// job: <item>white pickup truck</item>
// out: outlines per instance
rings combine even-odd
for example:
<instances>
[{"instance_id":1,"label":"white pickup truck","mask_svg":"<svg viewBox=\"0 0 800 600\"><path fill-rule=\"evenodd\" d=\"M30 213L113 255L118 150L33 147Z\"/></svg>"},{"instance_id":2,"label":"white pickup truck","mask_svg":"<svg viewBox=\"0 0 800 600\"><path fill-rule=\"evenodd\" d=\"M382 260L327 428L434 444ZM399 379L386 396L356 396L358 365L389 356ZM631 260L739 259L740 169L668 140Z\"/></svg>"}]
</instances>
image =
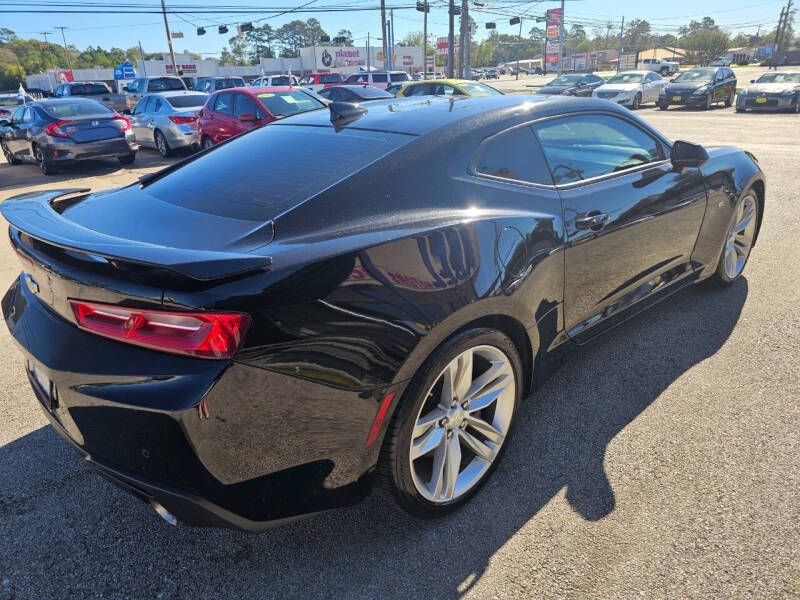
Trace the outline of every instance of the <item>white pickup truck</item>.
<instances>
[{"instance_id":1,"label":"white pickup truck","mask_svg":"<svg viewBox=\"0 0 800 600\"><path fill-rule=\"evenodd\" d=\"M644 59L640 59L637 65L637 70L650 70L658 73L663 76L671 75L679 71L680 66L677 62L669 61L665 59L655 58L648 58Z\"/></svg>"}]
</instances>

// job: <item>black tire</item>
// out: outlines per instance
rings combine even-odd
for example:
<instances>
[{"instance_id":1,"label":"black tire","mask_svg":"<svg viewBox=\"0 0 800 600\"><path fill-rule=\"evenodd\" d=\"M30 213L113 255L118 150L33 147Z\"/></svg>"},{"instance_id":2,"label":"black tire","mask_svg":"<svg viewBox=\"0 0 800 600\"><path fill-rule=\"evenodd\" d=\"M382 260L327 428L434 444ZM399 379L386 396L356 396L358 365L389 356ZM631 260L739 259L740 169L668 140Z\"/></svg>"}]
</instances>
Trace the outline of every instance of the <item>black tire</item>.
<instances>
[{"instance_id":1,"label":"black tire","mask_svg":"<svg viewBox=\"0 0 800 600\"><path fill-rule=\"evenodd\" d=\"M159 130L155 130L154 135L154 142L157 150L158 150L162 157L167 158L172 154L172 150L169 145L163 133Z\"/></svg>"},{"instance_id":2,"label":"black tire","mask_svg":"<svg viewBox=\"0 0 800 600\"><path fill-rule=\"evenodd\" d=\"M798 114L800 114L800 95L798 95L798 96L795 100L794 104L789 108L788 112Z\"/></svg>"},{"instance_id":3,"label":"black tire","mask_svg":"<svg viewBox=\"0 0 800 600\"><path fill-rule=\"evenodd\" d=\"M662 67L660 71L660 73L662 77L670 75L669 74L669 68L665 67Z\"/></svg>"},{"instance_id":4,"label":"black tire","mask_svg":"<svg viewBox=\"0 0 800 600\"><path fill-rule=\"evenodd\" d=\"M134 163L136 156L136 152L131 153L123 156L118 157L118 162L122 165L128 165Z\"/></svg>"},{"instance_id":5,"label":"black tire","mask_svg":"<svg viewBox=\"0 0 800 600\"><path fill-rule=\"evenodd\" d=\"M711 287L720 288L726 288L737 282L741 277L752 253L752 245L739 273L733 278L729 277L725 267L726 248L724 243L722 250L716 266L715 273L706 280L707 284ZM733 214L726 230L726 239L729 230L736 216L740 203L744 202L746 197L751 196L756 199L755 203L756 211L752 218L758 223L759 215L761 205L755 192L751 189L743 193L734 209Z\"/></svg>"},{"instance_id":6,"label":"black tire","mask_svg":"<svg viewBox=\"0 0 800 600\"><path fill-rule=\"evenodd\" d=\"M7 147L4 141L0 140L0 149L4 155L7 162L11 165L18 165L22 163L21 159L15 157Z\"/></svg>"},{"instance_id":7,"label":"black tire","mask_svg":"<svg viewBox=\"0 0 800 600\"><path fill-rule=\"evenodd\" d=\"M728 108L732 106L734 102L736 93L734 89L726 100L724 104L726 108Z\"/></svg>"},{"instance_id":8,"label":"black tire","mask_svg":"<svg viewBox=\"0 0 800 600\"><path fill-rule=\"evenodd\" d=\"M499 331L486 328L478 328L465 331L448 339L432 353L420 368L404 393L387 430L378 465L378 479L380 487L390 495L402 509L417 517L432 518L443 516L461 507L481 489L499 463L510 441L522 397L523 369L517 348L507 335ZM414 485L410 457L412 436L417 417L423 405L428 399L427 393L437 381L443 369L460 354L470 348L488 345L498 349L507 357L515 376L516 392L513 412L507 434L491 464L478 481L462 495L446 503L435 503L423 497Z\"/></svg>"},{"instance_id":9,"label":"black tire","mask_svg":"<svg viewBox=\"0 0 800 600\"><path fill-rule=\"evenodd\" d=\"M747 110L739 106L736 106L735 111L738 113L745 113L746 111Z\"/></svg>"},{"instance_id":10,"label":"black tire","mask_svg":"<svg viewBox=\"0 0 800 600\"><path fill-rule=\"evenodd\" d=\"M710 93L706 95L706 100L704 106L703 104L703 109L707 111L712 109L713 99L713 93Z\"/></svg>"},{"instance_id":11,"label":"black tire","mask_svg":"<svg viewBox=\"0 0 800 600\"><path fill-rule=\"evenodd\" d=\"M658 103L658 108L663 111L664 111L668 110L669 106L668 104L664 103Z\"/></svg>"},{"instance_id":12,"label":"black tire","mask_svg":"<svg viewBox=\"0 0 800 600\"><path fill-rule=\"evenodd\" d=\"M214 144L213 140L210 136L206 135L204 136L203 136L201 141L201 145L203 149L207 149L213 146Z\"/></svg>"},{"instance_id":13,"label":"black tire","mask_svg":"<svg viewBox=\"0 0 800 600\"><path fill-rule=\"evenodd\" d=\"M50 161L46 160L43 152L38 145L34 145L33 148L34 157L38 166L44 175L48 176L56 174L58 170L57 166Z\"/></svg>"},{"instance_id":14,"label":"black tire","mask_svg":"<svg viewBox=\"0 0 800 600\"><path fill-rule=\"evenodd\" d=\"M637 93L632 102L631 109L632 110L637 110L640 108L641 102L641 94Z\"/></svg>"}]
</instances>

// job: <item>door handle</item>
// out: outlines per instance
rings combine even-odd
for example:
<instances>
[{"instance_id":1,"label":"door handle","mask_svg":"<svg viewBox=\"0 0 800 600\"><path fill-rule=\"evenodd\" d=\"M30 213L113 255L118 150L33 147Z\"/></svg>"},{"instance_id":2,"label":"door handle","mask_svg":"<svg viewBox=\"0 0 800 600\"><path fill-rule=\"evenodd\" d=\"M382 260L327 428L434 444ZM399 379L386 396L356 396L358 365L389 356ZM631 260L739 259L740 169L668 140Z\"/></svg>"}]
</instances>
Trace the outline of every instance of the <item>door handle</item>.
<instances>
[{"instance_id":1,"label":"door handle","mask_svg":"<svg viewBox=\"0 0 800 600\"><path fill-rule=\"evenodd\" d=\"M601 213L598 211L591 211L585 215L575 219L575 227L579 230L585 230L589 229L595 231L599 231L609 219L609 214L605 213Z\"/></svg>"}]
</instances>

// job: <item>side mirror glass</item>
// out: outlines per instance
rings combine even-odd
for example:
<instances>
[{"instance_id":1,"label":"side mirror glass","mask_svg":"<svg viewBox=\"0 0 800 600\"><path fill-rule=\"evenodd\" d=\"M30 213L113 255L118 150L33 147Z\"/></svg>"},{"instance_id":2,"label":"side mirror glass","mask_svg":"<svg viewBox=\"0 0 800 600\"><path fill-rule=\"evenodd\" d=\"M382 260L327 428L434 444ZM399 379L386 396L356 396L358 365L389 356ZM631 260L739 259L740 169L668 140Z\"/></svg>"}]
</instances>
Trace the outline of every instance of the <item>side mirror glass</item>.
<instances>
[{"instance_id":1,"label":"side mirror glass","mask_svg":"<svg viewBox=\"0 0 800 600\"><path fill-rule=\"evenodd\" d=\"M673 167L677 169L699 167L706 163L710 158L706 150L702 145L684 140L676 140L671 148L670 159Z\"/></svg>"},{"instance_id":2,"label":"side mirror glass","mask_svg":"<svg viewBox=\"0 0 800 600\"><path fill-rule=\"evenodd\" d=\"M755 84L756 80L755 79L751 79L750 82L751 84Z\"/></svg>"},{"instance_id":3,"label":"side mirror glass","mask_svg":"<svg viewBox=\"0 0 800 600\"><path fill-rule=\"evenodd\" d=\"M252 122L256 121L255 115L251 113L243 113L238 117L241 122Z\"/></svg>"},{"instance_id":4,"label":"side mirror glass","mask_svg":"<svg viewBox=\"0 0 800 600\"><path fill-rule=\"evenodd\" d=\"M0 128L9 126L9 121L8 121L4 119L0 119Z\"/></svg>"}]
</instances>

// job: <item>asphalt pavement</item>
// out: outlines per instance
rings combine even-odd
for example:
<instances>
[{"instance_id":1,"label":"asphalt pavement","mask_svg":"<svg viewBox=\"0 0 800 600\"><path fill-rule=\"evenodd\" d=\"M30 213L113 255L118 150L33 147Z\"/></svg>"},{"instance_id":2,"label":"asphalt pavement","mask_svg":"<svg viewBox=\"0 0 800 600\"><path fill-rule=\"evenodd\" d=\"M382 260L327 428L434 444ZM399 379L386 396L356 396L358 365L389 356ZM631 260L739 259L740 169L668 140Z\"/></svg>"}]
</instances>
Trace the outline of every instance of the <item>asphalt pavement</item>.
<instances>
[{"instance_id":1,"label":"asphalt pavement","mask_svg":"<svg viewBox=\"0 0 800 600\"><path fill-rule=\"evenodd\" d=\"M0 330L0 599L99 598L731 598L800 598L800 255L800 116L736 114L729 108L702 112L644 108L639 114L673 139L684 138L707 144L735 144L756 154L767 176L767 206L762 231L742 280L725 291L690 288L570 356L553 378L524 404L514 439L492 480L462 511L440 521L414 521L376 493L363 503L256 536L235 531L168 526L147 506L99 478L48 426L27 383L21 359L4 325ZM131 170L109 162L45 179L34 166L11 167L0 161L0 197L46 187L110 187L127 183L162 163L154 152L144 150ZM4 291L20 269L7 243L0 244L0 286Z\"/></svg>"}]
</instances>

